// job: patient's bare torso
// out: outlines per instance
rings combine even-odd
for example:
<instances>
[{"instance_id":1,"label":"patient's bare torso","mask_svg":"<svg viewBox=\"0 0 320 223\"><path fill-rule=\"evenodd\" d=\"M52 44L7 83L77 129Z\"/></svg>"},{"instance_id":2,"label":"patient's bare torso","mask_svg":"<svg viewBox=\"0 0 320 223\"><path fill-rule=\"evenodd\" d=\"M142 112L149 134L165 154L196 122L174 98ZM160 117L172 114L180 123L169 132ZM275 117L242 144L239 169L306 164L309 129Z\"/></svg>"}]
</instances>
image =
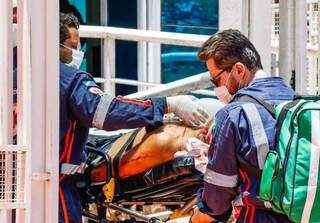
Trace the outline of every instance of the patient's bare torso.
<instances>
[{"instance_id":1,"label":"patient's bare torso","mask_svg":"<svg viewBox=\"0 0 320 223\"><path fill-rule=\"evenodd\" d=\"M123 178L145 172L149 169L160 164L173 159L176 152L186 150L186 143L189 138L194 137L200 138L201 133L201 129L195 129L176 123L167 123L151 132L146 134L145 130L142 130L136 137L133 142L132 147L121 156L119 166L119 176ZM101 165L93 169L91 176L92 182L100 182L107 178L105 177L106 171L106 165Z\"/></svg>"}]
</instances>

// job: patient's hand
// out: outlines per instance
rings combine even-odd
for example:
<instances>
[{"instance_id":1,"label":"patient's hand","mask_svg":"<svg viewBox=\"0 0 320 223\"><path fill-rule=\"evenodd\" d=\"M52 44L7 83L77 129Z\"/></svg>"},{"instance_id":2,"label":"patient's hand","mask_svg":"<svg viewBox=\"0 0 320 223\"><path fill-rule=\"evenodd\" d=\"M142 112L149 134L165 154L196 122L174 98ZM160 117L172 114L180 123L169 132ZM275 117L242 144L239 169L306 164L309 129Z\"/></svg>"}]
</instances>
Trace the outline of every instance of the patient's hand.
<instances>
[{"instance_id":1,"label":"patient's hand","mask_svg":"<svg viewBox=\"0 0 320 223\"><path fill-rule=\"evenodd\" d=\"M211 142L212 136L212 126L214 122L214 117L212 117L205 125L201 131L198 138L202 141L208 144L212 143Z\"/></svg>"}]
</instances>

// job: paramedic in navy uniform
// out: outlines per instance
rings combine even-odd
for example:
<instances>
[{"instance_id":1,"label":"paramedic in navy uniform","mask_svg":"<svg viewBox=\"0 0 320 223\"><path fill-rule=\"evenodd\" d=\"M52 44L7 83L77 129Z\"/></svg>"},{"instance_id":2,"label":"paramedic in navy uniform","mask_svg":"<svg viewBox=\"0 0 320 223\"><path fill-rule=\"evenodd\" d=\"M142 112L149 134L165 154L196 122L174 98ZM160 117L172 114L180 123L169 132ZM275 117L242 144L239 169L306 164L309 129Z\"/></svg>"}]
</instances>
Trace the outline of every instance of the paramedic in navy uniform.
<instances>
[{"instance_id":1,"label":"paramedic in navy uniform","mask_svg":"<svg viewBox=\"0 0 320 223\"><path fill-rule=\"evenodd\" d=\"M257 103L245 103L237 101L241 96L246 95L263 100L274 106L282 102L292 100L294 96L293 90L288 87L280 77L270 77L263 71L259 53L248 39L238 31L230 29L216 33L206 41L199 51L199 58L205 61L215 87L216 96L227 105L218 112L215 117L208 154L208 163L204 179L204 189L198 192L198 207L201 213L205 213L218 220L226 222L232 211L236 214L237 222L274 223L282 223L289 222L287 216L276 213L271 208L270 204L259 199L260 178L254 176L248 169L242 167L246 164L256 170L263 168L267 152L274 148L275 134L275 120L267 110ZM197 222L198 214L192 218L192 222ZM257 125L259 130L252 131Z\"/></svg>"},{"instance_id":2,"label":"paramedic in navy uniform","mask_svg":"<svg viewBox=\"0 0 320 223\"><path fill-rule=\"evenodd\" d=\"M78 31L79 25L78 19L72 14L60 14L60 108L60 156L59 160L60 168L59 191L59 222L73 222L77 223L82 222L80 198L71 173L81 173L83 169L83 162L85 161L84 148L88 135L89 128L94 127L106 130L113 130L127 128L133 128L147 126L157 126L162 124L164 112L173 112L184 121L190 124L198 125L206 121L207 115L193 100L193 98L185 95L165 98L157 98L144 101L130 100L118 97L114 97L103 93L94 81L91 75L83 71L79 70L83 57L83 52L81 51L80 40Z\"/></svg>"}]
</instances>

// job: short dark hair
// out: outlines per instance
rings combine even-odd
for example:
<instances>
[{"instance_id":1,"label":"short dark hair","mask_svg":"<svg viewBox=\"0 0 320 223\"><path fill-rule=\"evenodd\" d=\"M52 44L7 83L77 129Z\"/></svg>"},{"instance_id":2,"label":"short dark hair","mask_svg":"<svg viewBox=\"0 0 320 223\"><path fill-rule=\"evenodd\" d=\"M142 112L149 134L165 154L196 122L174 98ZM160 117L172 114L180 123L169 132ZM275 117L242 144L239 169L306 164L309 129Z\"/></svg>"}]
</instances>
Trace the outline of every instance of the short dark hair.
<instances>
[{"instance_id":1,"label":"short dark hair","mask_svg":"<svg viewBox=\"0 0 320 223\"><path fill-rule=\"evenodd\" d=\"M70 38L70 34L68 28L70 28L72 27L76 29L79 29L79 25L80 25L78 18L72 13L60 13L60 38L59 42L62 44L66 39Z\"/></svg>"},{"instance_id":2,"label":"short dark hair","mask_svg":"<svg viewBox=\"0 0 320 223\"><path fill-rule=\"evenodd\" d=\"M238 62L243 63L250 71L253 75L258 69L263 69L261 62L260 56L256 49L246 36L243 35L240 31L232 29L228 29L217 33L211 36L201 47L198 53L199 60L208 60L209 58L213 58L217 66L222 69L226 69L231 66Z\"/></svg>"}]
</instances>

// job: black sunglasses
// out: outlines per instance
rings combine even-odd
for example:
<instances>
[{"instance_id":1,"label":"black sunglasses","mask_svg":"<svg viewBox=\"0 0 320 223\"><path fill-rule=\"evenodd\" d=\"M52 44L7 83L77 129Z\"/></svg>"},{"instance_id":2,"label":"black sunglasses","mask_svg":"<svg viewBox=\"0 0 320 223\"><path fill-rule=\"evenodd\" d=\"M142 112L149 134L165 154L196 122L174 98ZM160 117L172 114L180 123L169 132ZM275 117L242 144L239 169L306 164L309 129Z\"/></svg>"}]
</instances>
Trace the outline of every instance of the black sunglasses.
<instances>
[{"instance_id":1,"label":"black sunglasses","mask_svg":"<svg viewBox=\"0 0 320 223\"><path fill-rule=\"evenodd\" d=\"M223 69L214 77L211 77L210 82L211 80L211 83L215 86L213 87L217 86L217 78L224 72L230 68L232 67L228 67Z\"/></svg>"}]
</instances>

